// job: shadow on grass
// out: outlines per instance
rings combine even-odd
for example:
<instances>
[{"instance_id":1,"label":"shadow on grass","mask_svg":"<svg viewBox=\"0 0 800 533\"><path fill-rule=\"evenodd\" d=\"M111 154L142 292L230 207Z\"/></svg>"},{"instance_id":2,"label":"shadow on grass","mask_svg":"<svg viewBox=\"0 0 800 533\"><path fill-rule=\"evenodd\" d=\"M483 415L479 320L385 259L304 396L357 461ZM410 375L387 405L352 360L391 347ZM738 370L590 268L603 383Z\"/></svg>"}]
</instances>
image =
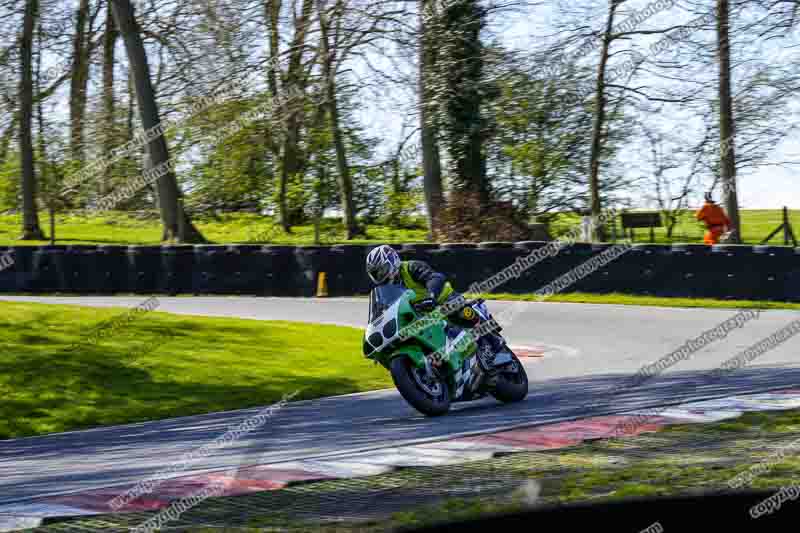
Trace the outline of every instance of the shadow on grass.
<instances>
[{"instance_id":1,"label":"shadow on grass","mask_svg":"<svg viewBox=\"0 0 800 533\"><path fill-rule=\"evenodd\" d=\"M296 399L311 398L360 391L376 382L377 373L366 362L351 356L359 350L360 332L347 328L259 322L230 319L186 319L158 313L145 315L113 330L106 319L118 315L119 311L30 304L9 304L2 307L10 316L0 318L0 338L5 354L0 359L0 438L19 437L266 405L280 400L284 395L301 390ZM93 343L91 333L106 320L105 336ZM329 370L324 359L333 352Z\"/></svg>"}]
</instances>

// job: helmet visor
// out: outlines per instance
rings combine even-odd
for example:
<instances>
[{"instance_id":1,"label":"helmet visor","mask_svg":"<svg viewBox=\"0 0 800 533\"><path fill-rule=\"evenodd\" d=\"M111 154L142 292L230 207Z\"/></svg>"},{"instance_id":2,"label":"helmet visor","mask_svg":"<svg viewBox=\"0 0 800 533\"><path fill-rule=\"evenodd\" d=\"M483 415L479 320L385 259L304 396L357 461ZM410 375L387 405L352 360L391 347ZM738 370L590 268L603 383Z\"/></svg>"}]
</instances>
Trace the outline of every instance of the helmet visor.
<instances>
[{"instance_id":1,"label":"helmet visor","mask_svg":"<svg viewBox=\"0 0 800 533\"><path fill-rule=\"evenodd\" d=\"M376 284L381 284L385 282L388 278L390 273L390 264L387 262L383 262L376 265L370 265L367 272L371 280Z\"/></svg>"}]
</instances>

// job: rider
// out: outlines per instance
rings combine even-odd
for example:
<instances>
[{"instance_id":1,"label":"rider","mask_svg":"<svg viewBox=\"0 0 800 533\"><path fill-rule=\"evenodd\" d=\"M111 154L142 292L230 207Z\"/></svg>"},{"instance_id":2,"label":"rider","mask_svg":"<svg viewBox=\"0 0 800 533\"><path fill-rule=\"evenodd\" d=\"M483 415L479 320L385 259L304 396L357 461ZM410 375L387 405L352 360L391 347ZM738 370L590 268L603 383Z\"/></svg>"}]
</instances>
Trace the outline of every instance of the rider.
<instances>
[{"instance_id":1,"label":"rider","mask_svg":"<svg viewBox=\"0 0 800 533\"><path fill-rule=\"evenodd\" d=\"M381 245L371 251L366 258L366 271L371 280L377 285L388 283L397 283L415 291L416 295L411 301L418 309L425 311L431 311L437 306L460 297L447 280L445 275L434 270L426 263L418 260L402 261L396 251L388 245ZM480 318L471 308L465 307L459 311L458 315L449 317L453 322L466 327L476 327L480 322ZM503 341L498 335L491 333L480 338L488 341L495 354L503 348Z\"/></svg>"}]
</instances>

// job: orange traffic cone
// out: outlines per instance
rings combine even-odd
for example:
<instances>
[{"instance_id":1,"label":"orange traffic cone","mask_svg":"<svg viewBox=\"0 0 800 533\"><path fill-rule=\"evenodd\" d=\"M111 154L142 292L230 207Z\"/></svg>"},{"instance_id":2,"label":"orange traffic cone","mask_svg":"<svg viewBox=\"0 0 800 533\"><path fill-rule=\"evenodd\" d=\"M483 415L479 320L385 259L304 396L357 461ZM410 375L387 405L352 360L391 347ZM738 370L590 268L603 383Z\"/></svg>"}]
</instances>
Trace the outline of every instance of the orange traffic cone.
<instances>
[{"instance_id":1,"label":"orange traffic cone","mask_svg":"<svg viewBox=\"0 0 800 533\"><path fill-rule=\"evenodd\" d=\"M317 292L316 297L328 297L328 292L327 279L326 272L319 272L318 275Z\"/></svg>"}]
</instances>

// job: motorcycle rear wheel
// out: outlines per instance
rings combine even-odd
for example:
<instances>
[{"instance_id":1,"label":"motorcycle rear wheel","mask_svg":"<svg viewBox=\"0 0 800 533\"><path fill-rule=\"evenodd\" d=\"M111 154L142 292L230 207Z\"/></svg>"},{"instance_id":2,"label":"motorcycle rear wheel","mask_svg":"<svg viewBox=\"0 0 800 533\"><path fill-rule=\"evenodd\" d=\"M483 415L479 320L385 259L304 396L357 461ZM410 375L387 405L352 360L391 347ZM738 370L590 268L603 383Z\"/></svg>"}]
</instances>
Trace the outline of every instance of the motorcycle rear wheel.
<instances>
[{"instance_id":1,"label":"motorcycle rear wheel","mask_svg":"<svg viewBox=\"0 0 800 533\"><path fill-rule=\"evenodd\" d=\"M450 407L450 397L448 387L435 376L428 376L424 369L417 368L409 357L399 356L391 361L391 374L396 387L404 399L414 408L426 416L439 416L448 412Z\"/></svg>"}]
</instances>

